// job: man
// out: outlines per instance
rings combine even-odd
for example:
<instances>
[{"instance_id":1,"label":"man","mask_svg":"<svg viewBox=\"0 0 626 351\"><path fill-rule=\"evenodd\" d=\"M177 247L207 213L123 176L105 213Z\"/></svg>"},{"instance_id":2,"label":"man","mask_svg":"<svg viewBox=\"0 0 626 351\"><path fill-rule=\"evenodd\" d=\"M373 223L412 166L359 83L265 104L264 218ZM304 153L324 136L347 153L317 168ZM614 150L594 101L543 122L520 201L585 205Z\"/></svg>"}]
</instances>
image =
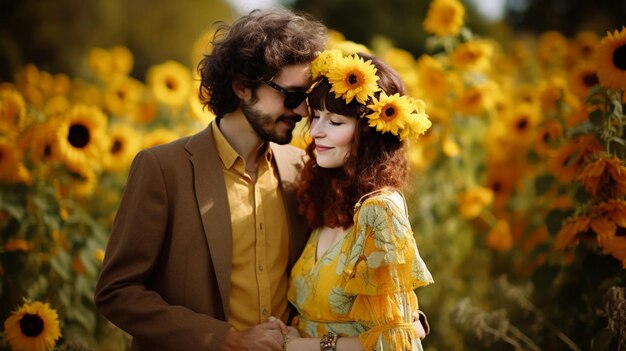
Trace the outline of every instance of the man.
<instances>
[{"instance_id":1,"label":"man","mask_svg":"<svg viewBox=\"0 0 626 351\"><path fill-rule=\"evenodd\" d=\"M298 216L293 185L302 162L302 151L285 144L290 142L295 124L308 114L305 92L310 84L309 63L326 44L326 28L318 22L286 10L254 11L229 25L221 24L211 54L204 57L199 67L207 104L218 117L206 129L195 135L139 152L132 164L126 188L112 230L96 292L96 304L103 315L132 336L131 350L281 350L283 338L277 319L287 321L289 313L286 296L288 273L301 252L308 235L305 221Z\"/></svg>"}]
</instances>

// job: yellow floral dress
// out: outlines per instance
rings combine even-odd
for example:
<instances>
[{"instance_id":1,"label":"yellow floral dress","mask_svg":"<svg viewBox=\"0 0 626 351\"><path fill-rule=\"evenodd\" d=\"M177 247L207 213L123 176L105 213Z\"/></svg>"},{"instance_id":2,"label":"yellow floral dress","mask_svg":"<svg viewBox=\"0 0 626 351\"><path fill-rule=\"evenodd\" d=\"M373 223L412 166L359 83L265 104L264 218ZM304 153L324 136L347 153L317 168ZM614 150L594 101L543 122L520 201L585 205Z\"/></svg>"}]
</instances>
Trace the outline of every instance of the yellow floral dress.
<instances>
[{"instance_id":1,"label":"yellow floral dress","mask_svg":"<svg viewBox=\"0 0 626 351\"><path fill-rule=\"evenodd\" d=\"M318 337L331 331L342 336L358 336L364 350L422 350L422 346L412 323L412 314L419 306L413 289L433 283L432 277L420 256L411 230L404 199L398 192L385 191L368 198L355 206L354 225L342 239L332 245L320 258L316 260L316 248L320 230L314 230L300 258L292 269L288 297L299 313L295 323L302 336Z\"/></svg>"}]
</instances>

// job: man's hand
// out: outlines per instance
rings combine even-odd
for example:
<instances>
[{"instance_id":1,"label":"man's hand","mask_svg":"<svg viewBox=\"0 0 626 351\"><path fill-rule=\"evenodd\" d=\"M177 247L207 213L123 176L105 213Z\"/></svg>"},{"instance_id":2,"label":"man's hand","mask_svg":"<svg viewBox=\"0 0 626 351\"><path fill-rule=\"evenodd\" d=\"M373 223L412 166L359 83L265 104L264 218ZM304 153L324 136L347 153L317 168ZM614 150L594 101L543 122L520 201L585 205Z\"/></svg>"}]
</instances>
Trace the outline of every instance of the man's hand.
<instances>
[{"instance_id":1,"label":"man's hand","mask_svg":"<svg viewBox=\"0 0 626 351\"><path fill-rule=\"evenodd\" d=\"M283 322L274 317L270 317L267 322L255 326L241 332L230 332L226 337L219 351L246 351L250 350L269 351L281 351L283 346L284 335L288 332L287 328Z\"/></svg>"}]
</instances>

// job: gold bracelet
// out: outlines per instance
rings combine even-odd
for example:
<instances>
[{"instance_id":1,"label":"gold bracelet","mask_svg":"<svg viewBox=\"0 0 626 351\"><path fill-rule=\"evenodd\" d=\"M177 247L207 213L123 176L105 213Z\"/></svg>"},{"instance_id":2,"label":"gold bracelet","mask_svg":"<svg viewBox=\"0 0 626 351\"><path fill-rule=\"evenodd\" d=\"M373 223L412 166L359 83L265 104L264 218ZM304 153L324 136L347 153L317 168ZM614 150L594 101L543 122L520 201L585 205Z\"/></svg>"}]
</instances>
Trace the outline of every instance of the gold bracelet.
<instances>
[{"instance_id":1,"label":"gold bracelet","mask_svg":"<svg viewBox=\"0 0 626 351\"><path fill-rule=\"evenodd\" d=\"M337 351L336 348L337 340L339 337L338 335L332 332L327 333L329 334L324 334L320 341L320 350L323 351Z\"/></svg>"}]
</instances>

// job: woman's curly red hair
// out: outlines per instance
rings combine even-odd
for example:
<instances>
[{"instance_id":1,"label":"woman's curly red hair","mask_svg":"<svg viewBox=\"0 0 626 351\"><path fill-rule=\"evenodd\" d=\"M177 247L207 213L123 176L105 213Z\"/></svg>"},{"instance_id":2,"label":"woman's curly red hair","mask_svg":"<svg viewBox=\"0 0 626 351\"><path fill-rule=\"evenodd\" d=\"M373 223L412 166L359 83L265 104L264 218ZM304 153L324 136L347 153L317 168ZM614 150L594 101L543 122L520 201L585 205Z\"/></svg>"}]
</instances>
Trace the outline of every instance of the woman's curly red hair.
<instances>
[{"instance_id":1,"label":"woman's curly red hair","mask_svg":"<svg viewBox=\"0 0 626 351\"><path fill-rule=\"evenodd\" d=\"M304 214L310 227L315 228L323 226L349 228L353 223L354 206L361 197L373 191L388 187L396 189L404 186L408 173L408 165L405 152L405 145L392 133L381 133L368 126L367 118L359 118L362 107L355 99L349 105L342 99L335 99L334 94L330 92L331 86L324 77L314 88L309 95L309 102L311 109L324 110L343 115L352 116L358 119L353 143L343 167L328 169L317 166L314 150L316 145L314 141L307 147L306 151L309 157L299 177L297 195L300 213ZM398 74L381 60L364 54L358 54L366 60L371 60L377 69L377 74L380 78L378 84L389 96L396 93L405 94L405 88Z\"/></svg>"}]
</instances>

